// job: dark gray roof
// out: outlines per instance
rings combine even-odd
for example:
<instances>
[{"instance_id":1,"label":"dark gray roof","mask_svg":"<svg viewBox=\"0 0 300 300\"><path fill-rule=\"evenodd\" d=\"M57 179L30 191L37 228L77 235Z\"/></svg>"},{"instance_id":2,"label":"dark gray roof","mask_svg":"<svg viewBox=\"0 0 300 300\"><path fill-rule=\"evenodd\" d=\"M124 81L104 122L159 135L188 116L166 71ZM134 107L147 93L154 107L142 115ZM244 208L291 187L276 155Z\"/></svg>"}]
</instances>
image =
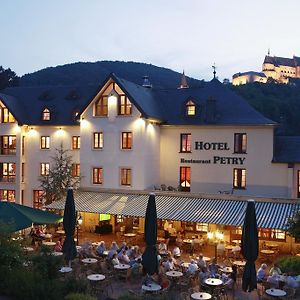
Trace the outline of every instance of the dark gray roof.
<instances>
[{"instance_id":1,"label":"dark gray roof","mask_svg":"<svg viewBox=\"0 0 300 300\"><path fill-rule=\"evenodd\" d=\"M263 72L247 71L248 72L241 72L237 73L232 76L234 78L245 75L250 75L248 76L254 75L263 77L267 77L266 76Z\"/></svg>"},{"instance_id":2,"label":"dark gray roof","mask_svg":"<svg viewBox=\"0 0 300 300\"><path fill-rule=\"evenodd\" d=\"M284 163L300 163L300 136L277 136L276 138L275 136L274 147L274 155L273 162Z\"/></svg>"},{"instance_id":3,"label":"dark gray roof","mask_svg":"<svg viewBox=\"0 0 300 300\"><path fill-rule=\"evenodd\" d=\"M94 97L98 89L98 86L90 86L49 86L27 87L19 87L7 88L1 91L0 95L0 99L11 112L20 124L37 125L80 125L76 121L74 117L75 112L81 112L83 105ZM51 113L51 121L43 121L41 117L42 116L42 112L47 107Z\"/></svg>"},{"instance_id":4,"label":"dark gray roof","mask_svg":"<svg viewBox=\"0 0 300 300\"><path fill-rule=\"evenodd\" d=\"M117 82L127 95L131 101L137 108L145 118L154 118L160 120L162 124L179 125L203 125L207 124L226 125L275 125L276 123L266 118L249 105L248 102L239 96L215 79L209 82L203 82L200 87L183 89L165 89L161 90L143 87L111 74L100 86L70 86L26 87L8 88L2 91L0 98L21 124L36 125L73 125L78 124L74 119L74 113L79 111L82 112L90 103L96 95L110 78ZM186 102L191 99L195 103L196 107L196 116L186 116ZM42 121L41 115L44 108L49 108L53 117L50 121Z\"/></svg>"},{"instance_id":5,"label":"dark gray roof","mask_svg":"<svg viewBox=\"0 0 300 300\"><path fill-rule=\"evenodd\" d=\"M276 66L282 65L280 66L286 66L295 67L295 57L293 58L288 58L272 56L265 56L264 63L268 63L273 64Z\"/></svg>"}]
</instances>

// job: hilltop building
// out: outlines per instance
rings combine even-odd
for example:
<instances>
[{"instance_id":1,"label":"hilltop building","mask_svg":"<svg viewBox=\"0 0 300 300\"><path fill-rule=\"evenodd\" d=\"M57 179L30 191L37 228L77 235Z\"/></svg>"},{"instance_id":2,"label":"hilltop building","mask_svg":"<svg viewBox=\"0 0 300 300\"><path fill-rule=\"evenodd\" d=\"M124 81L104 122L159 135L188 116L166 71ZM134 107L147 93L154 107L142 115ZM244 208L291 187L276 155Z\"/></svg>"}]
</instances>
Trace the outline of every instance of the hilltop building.
<instances>
[{"instance_id":1,"label":"hilltop building","mask_svg":"<svg viewBox=\"0 0 300 300\"><path fill-rule=\"evenodd\" d=\"M67 86L17 87L4 89L0 95L0 196L2 200L13 201L35 207L42 207L43 195L38 178L48 174L55 149L62 145L72 153L74 165L73 176L83 175L80 190L75 196L77 209L84 213L85 226L91 230L91 226L97 225L103 214L109 214L113 227L125 216L140 217L144 215L148 191L159 188L157 202L159 218L173 220L188 230L207 232L209 226L227 225L230 238L237 237L241 234L240 228L246 199L250 197L257 199L259 222L262 238L286 242L286 235L282 230L299 203L295 198L300 197L300 167L299 138L274 137L274 128L278 125L252 108L244 99L228 89L215 78L196 88L189 88L184 74L179 88L169 89L155 89L148 78L144 78L147 84L138 85L112 74L100 86ZM64 200L50 204L52 208L62 209Z\"/></svg>"},{"instance_id":2,"label":"hilltop building","mask_svg":"<svg viewBox=\"0 0 300 300\"><path fill-rule=\"evenodd\" d=\"M265 58L262 67L262 72L256 72L252 71L241 73L237 73L233 75L232 82L233 85L237 85L249 83L256 82L266 83L269 77L270 78L280 83L285 83L294 82L293 78L294 79L300 79L300 57L293 56L293 58L288 58L272 56L268 54Z\"/></svg>"}]
</instances>

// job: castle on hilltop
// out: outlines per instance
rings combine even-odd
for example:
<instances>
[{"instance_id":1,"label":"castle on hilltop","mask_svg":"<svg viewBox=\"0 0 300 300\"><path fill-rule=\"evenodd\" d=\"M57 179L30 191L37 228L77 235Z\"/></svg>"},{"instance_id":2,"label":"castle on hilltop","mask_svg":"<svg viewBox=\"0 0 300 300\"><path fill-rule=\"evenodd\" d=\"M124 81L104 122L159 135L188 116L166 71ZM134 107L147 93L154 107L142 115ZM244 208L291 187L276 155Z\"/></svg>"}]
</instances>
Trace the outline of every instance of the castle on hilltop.
<instances>
[{"instance_id":1,"label":"castle on hilltop","mask_svg":"<svg viewBox=\"0 0 300 300\"><path fill-rule=\"evenodd\" d=\"M272 56L271 57L269 52L265 57L262 67L262 72L257 72L251 71L240 73L240 72L233 75L232 80L232 85L239 85L253 82L257 82L266 83L269 78L271 78L279 83L288 83L293 82L295 78L300 80L300 57L293 56L293 58L288 58Z\"/></svg>"}]
</instances>

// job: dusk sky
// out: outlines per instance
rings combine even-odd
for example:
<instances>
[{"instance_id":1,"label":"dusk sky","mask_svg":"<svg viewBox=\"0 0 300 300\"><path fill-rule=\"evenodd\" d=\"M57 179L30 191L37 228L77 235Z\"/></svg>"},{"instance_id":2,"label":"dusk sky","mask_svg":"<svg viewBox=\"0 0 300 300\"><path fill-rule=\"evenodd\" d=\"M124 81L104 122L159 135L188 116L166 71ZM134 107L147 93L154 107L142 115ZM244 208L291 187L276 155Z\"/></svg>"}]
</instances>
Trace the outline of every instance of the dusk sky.
<instances>
[{"instance_id":1,"label":"dusk sky","mask_svg":"<svg viewBox=\"0 0 300 300\"><path fill-rule=\"evenodd\" d=\"M270 48L271 55L287 57L300 56L299 19L300 1L284 0L254 0L250 1L222 0L207 1L201 0L144 1L126 0L102 1L98 0L74 1L53 0L49 1L16 0L12 1L1 1L0 7L1 15L1 32L0 65L13 70L20 76L47 67L82 61L114 60L144 62L172 69L179 72L184 69L186 74L195 78L208 80L212 78L212 66L215 61L218 79L231 78L234 73L251 70L260 71L264 57Z\"/></svg>"}]
</instances>

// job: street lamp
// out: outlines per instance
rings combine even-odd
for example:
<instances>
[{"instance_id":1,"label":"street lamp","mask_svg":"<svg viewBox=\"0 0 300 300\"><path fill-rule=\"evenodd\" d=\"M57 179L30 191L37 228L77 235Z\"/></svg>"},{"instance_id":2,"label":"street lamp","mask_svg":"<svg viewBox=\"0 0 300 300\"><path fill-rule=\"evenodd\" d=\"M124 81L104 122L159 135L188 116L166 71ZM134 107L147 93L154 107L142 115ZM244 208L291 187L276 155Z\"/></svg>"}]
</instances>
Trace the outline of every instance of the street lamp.
<instances>
[{"instance_id":1,"label":"street lamp","mask_svg":"<svg viewBox=\"0 0 300 300\"><path fill-rule=\"evenodd\" d=\"M79 228L82 224L83 220L81 215L79 213L78 219L77 217L76 230L77 245L79 245Z\"/></svg>"}]
</instances>

